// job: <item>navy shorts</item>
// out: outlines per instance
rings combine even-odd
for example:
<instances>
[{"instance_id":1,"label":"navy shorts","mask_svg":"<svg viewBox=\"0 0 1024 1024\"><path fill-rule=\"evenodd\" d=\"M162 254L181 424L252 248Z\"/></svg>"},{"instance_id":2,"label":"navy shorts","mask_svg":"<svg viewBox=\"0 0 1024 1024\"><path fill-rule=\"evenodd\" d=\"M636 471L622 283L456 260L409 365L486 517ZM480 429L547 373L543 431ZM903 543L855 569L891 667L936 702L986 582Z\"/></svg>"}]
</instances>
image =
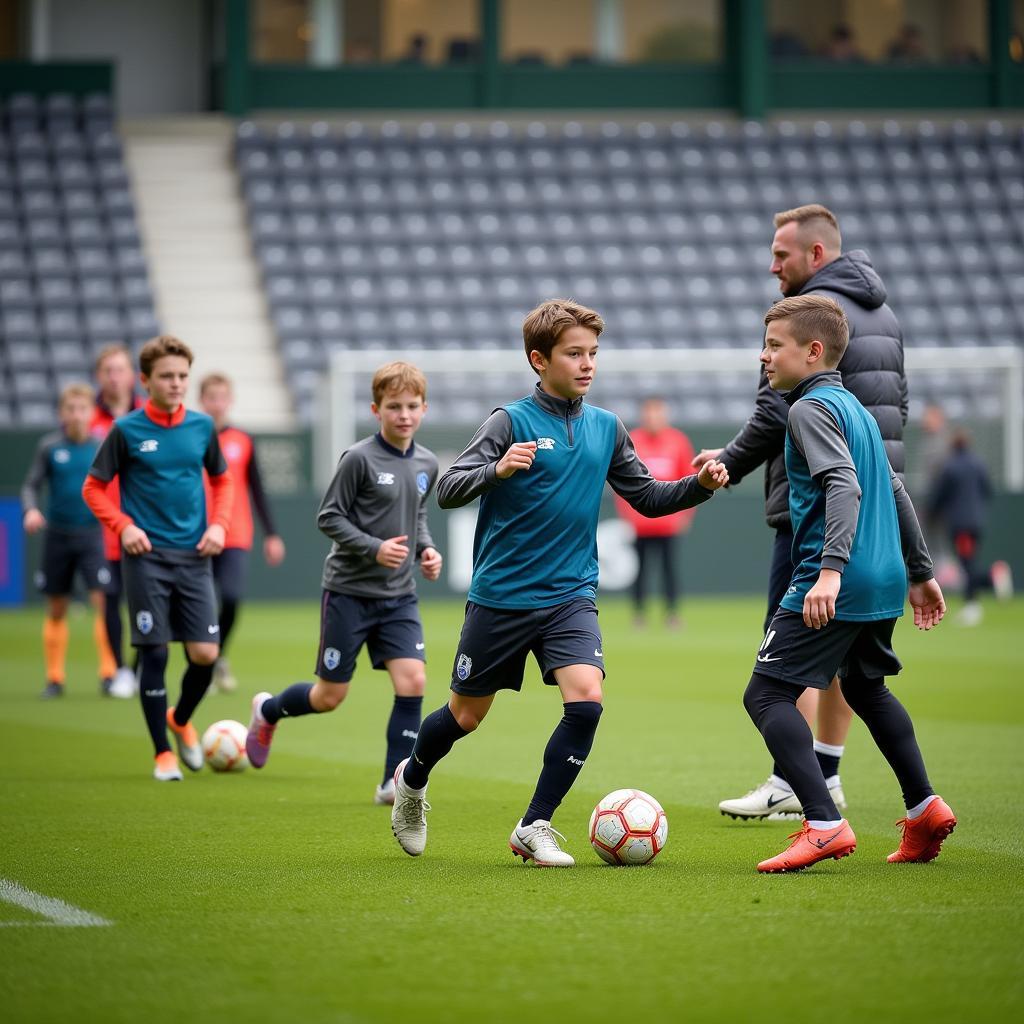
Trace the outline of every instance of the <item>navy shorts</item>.
<instances>
[{"instance_id":1,"label":"navy shorts","mask_svg":"<svg viewBox=\"0 0 1024 1024\"><path fill-rule=\"evenodd\" d=\"M44 533L41 566L35 577L39 591L49 596L64 596L73 593L75 576L78 576L87 591L102 590L108 578L107 564L103 554L102 535L98 529L70 530L48 527Z\"/></svg>"},{"instance_id":2,"label":"navy shorts","mask_svg":"<svg viewBox=\"0 0 1024 1024\"><path fill-rule=\"evenodd\" d=\"M425 644L416 595L412 593L393 598L377 599L344 594L324 589L322 596L320 638L315 674L320 680L343 683L350 681L353 676L359 651L365 643L374 669L384 669L387 661L399 658L410 658L425 661Z\"/></svg>"},{"instance_id":3,"label":"navy shorts","mask_svg":"<svg viewBox=\"0 0 1024 1024\"><path fill-rule=\"evenodd\" d=\"M238 602L243 597L247 575L249 556L249 551L241 548L225 548L221 553L211 559L215 584L221 600Z\"/></svg>"},{"instance_id":4,"label":"navy shorts","mask_svg":"<svg viewBox=\"0 0 1024 1024\"><path fill-rule=\"evenodd\" d=\"M521 690L527 655L532 652L541 670L545 685L555 685L554 670L571 665L587 664L599 667L604 675L603 649L596 605L591 599L581 598L551 607L521 610L495 609L467 601L465 617L453 668L451 690L464 696L488 696L502 689Z\"/></svg>"},{"instance_id":5,"label":"navy shorts","mask_svg":"<svg viewBox=\"0 0 1024 1024\"><path fill-rule=\"evenodd\" d=\"M771 621L755 661L754 672L801 686L827 690L835 676L859 675L874 678L897 675L902 667L891 646L896 619L866 621L832 620L819 630L806 626L801 614L779 608Z\"/></svg>"},{"instance_id":6,"label":"navy shorts","mask_svg":"<svg viewBox=\"0 0 1024 1024\"><path fill-rule=\"evenodd\" d=\"M123 554L122 569L130 620L133 646L164 645L173 640L220 643L219 620L210 559L192 551L156 549L139 555Z\"/></svg>"}]
</instances>

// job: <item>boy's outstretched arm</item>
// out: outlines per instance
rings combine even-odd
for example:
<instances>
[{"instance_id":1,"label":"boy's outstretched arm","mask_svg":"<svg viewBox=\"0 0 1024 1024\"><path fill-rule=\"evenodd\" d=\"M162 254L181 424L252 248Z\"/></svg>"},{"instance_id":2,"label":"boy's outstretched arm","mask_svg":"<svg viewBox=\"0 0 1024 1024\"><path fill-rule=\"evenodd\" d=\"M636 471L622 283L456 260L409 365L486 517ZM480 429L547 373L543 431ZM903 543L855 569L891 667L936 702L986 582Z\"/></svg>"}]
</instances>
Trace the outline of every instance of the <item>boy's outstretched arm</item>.
<instances>
[{"instance_id":1,"label":"boy's outstretched arm","mask_svg":"<svg viewBox=\"0 0 1024 1024\"><path fill-rule=\"evenodd\" d=\"M940 622L945 614L946 608L940 586L934 578L932 561L911 499L902 482L891 470L891 480L897 511L902 548L910 582L908 599L914 611L914 625L923 630L929 630Z\"/></svg>"},{"instance_id":2,"label":"boy's outstretched arm","mask_svg":"<svg viewBox=\"0 0 1024 1024\"><path fill-rule=\"evenodd\" d=\"M713 461L702 466L700 473L684 477L676 481L658 481L650 473L647 467L637 456L632 440L622 422L618 420L615 447L607 475L607 481L616 493L643 515L650 517L662 516L698 505L712 497L714 491L728 482L728 474L723 466Z\"/></svg>"},{"instance_id":3,"label":"boy's outstretched arm","mask_svg":"<svg viewBox=\"0 0 1024 1024\"><path fill-rule=\"evenodd\" d=\"M497 469L498 463L507 453L513 442L511 420L507 412L499 408L493 412L477 431L467 447L437 482L437 498L439 506L446 509L464 506L499 484Z\"/></svg>"}]
</instances>

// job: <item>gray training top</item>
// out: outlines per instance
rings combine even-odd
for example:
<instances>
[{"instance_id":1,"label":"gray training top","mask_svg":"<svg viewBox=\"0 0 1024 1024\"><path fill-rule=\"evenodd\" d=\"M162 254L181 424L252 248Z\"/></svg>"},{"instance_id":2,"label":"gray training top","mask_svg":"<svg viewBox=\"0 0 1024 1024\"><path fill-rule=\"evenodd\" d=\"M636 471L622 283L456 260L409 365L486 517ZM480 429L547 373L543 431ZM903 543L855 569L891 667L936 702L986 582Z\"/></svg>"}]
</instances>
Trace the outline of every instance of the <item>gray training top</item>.
<instances>
[{"instance_id":1,"label":"gray training top","mask_svg":"<svg viewBox=\"0 0 1024 1024\"><path fill-rule=\"evenodd\" d=\"M344 452L318 511L318 528L334 542L324 564L321 586L328 591L381 600L415 592L414 567L423 550L434 545L427 524L426 502L438 476L438 460L430 450L413 442L405 453L390 445L378 434L360 441ZM410 554L398 569L388 569L375 560L382 541L405 534Z\"/></svg>"}]
</instances>

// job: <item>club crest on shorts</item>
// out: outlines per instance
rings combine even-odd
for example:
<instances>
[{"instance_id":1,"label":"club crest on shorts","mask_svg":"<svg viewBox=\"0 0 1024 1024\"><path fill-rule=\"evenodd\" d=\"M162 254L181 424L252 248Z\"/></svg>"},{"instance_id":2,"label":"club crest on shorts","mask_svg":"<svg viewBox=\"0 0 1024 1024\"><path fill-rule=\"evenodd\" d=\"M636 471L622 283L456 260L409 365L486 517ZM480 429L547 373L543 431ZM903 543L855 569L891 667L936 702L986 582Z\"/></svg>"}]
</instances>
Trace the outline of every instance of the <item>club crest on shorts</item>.
<instances>
[{"instance_id":1,"label":"club crest on shorts","mask_svg":"<svg viewBox=\"0 0 1024 1024\"><path fill-rule=\"evenodd\" d=\"M152 630L154 625L154 621L152 613L148 611L139 611L136 616L136 625L139 632L143 635L148 635Z\"/></svg>"},{"instance_id":2,"label":"club crest on shorts","mask_svg":"<svg viewBox=\"0 0 1024 1024\"><path fill-rule=\"evenodd\" d=\"M456 674L461 681L466 681L470 676L472 669L472 659L468 656L464 654L459 654L456 665Z\"/></svg>"},{"instance_id":3,"label":"club crest on shorts","mask_svg":"<svg viewBox=\"0 0 1024 1024\"><path fill-rule=\"evenodd\" d=\"M337 648L329 647L324 650L323 661L324 667L330 671L335 670L340 662L340 652Z\"/></svg>"},{"instance_id":4,"label":"club crest on shorts","mask_svg":"<svg viewBox=\"0 0 1024 1024\"><path fill-rule=\"evenodd\" d=\"M555 439L548 437L540 437L536 439L537 449L540 450L553 450L555 445Z\"/></svg>"},{"instance_id":5,"label":"club crest on shorts","mask_svg":"<svg viewBox=\"0 0 1024 1024\"><path fill-rule=\"evenodd\" d=\"M98 570L97 575L98 582L103 586L108 585L111 581L111 574L109 569L105 565Z\"/></svg>"},{"instance_id":6,"label":"club crest on shorts","mask_svg":"<svg viewBox=\"0 0 1024 1024\"><path fill-rule=\"evenodd\" d=\"M429 485L429 477L427 473L422 471L416 475L416 484L419 495L425 495Z\"/></svg>"}]
</instances>

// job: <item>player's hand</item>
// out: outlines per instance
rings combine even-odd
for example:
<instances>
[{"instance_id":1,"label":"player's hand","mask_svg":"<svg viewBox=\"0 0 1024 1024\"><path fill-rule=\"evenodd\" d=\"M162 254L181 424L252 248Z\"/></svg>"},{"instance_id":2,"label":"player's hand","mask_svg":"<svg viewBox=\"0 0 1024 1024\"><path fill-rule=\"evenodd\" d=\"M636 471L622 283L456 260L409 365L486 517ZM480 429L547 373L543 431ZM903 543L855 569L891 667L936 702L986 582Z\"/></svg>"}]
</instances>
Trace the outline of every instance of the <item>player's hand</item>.
<instances>
[{"instance_id":1,"label":"player's hand","mask_svg":"<svg viewBox=\"0 0 1024 1024\"><path fill-rule=\"evenodd\" d=\"M36 508L31 508L25 512L23 520L23 527L26 533L30 535L34 534L46 527L46 519L40 510Z\"/></svg>"},{"instance_id":2,"label":"player's hand","mask_svg":"<svg viewBox=\"0 0 1024 1024\"><path fill-rule=\"evenodd\" d=\"M392 569L400 567L409 556L409 546L405 543L408 539L407 535L403 535L384 540L376 553L376 561L384 567Z\"/></svg>"},{"instance_id":3,"label":"player's hand","mask_svg":"<svg viewBox=\"0 0 1024 1024\"><path fill-rule=\"evenodd\" d=\"M729 480L728 471L724 464L714 459L710 459L701 466L698 476L698 483L707 489L716 490L728 484Z\"/></svg>"},{"instance_id":4,"label":"player's hand","mask_svg":"<svg viewBox=\"0 0 1024 1024\"><path fill-rule=\"evenodd\" d=\"M937 581L933 579L922 583L911 584L909 588L909 601L914 611L914 625L920 629L925 631L929 630L939 623L945 615L946 607L941 589Z\"/></svg>"},{"instance_id":5,"label":"player's hand","mask_svg":"<svg viewBox=\"0 0 1024 1024\"><path fill-rule=\"evenodd\" d=\"M803 621L809 628L820 629L835 617L836 599L840 591L842 576L838 571L830 569L822 569L817 580L805 597L803 611Z\"/></svg>"},{"instance_id":6,"label":"player's hand","mask_svg":"<svg viewBox=\"0 0 1024 1024\"><path fill-rule=\"evenodd\" d=\"M138 555L152 550L152 545L146 533L140 528L132 524L125 527L120 536L121 545L128 555Z\"/></svg>"},{"instance_id":7,"label":"player's hand","mask_svg":"<svg viewBox=\"0 0 1024 1024\"><path fill-rule=\"evenodd\" d=\"M268 566L273 567L279 566L285 559L286 552L285 545L280 536L274 535L269 535L264 538L263 547L264 558Z\"/></svg>"},{"instance_id":8,"label":"player's hand","mask_svg":"<svg viewBox=\"0 0 1024 1024\"><path fill-rule=\"evenodd\" d=\"M529 470L533 463L537 446L535 441L514 443L496 464L496 474L499 479L507 479L520 470Z\"/></svg>"},{"instance_id":9,"label":"player's hand","mask_svg":"<svg viewBox=\"0 0 1024 1024\"><path fill-rule=\"evenodd\" d=\"M423 550L420 557L421 569L422 574L425 579L433 581L438 579L440 575L443 561L442 556L434 547L428 547Z\"/></svg>"},{"instance_id":10,"label":"player's hand","mask_svg":"<svg viewBox=\"0 0 1024 1024\"><path fill-rule=\"evenodd\" d=\"M223 526L218 523L214 523L207 528L197 545L197 550L202 557L210 557L218 555L223 551L226 538L226 532Z\"/></svg>"},{"instance_id":11,"label":"player's hand","mask_svg":"<svg viewBox=\"0 0 1024 1024\"><path fill-rule=\"evenodd\" d=\"M707 463L712 460L717 459L723 449L720 448L716 449L702 449L693 459L691 464L694 469L701 469Z\"/></svg>"}]
</instances>

